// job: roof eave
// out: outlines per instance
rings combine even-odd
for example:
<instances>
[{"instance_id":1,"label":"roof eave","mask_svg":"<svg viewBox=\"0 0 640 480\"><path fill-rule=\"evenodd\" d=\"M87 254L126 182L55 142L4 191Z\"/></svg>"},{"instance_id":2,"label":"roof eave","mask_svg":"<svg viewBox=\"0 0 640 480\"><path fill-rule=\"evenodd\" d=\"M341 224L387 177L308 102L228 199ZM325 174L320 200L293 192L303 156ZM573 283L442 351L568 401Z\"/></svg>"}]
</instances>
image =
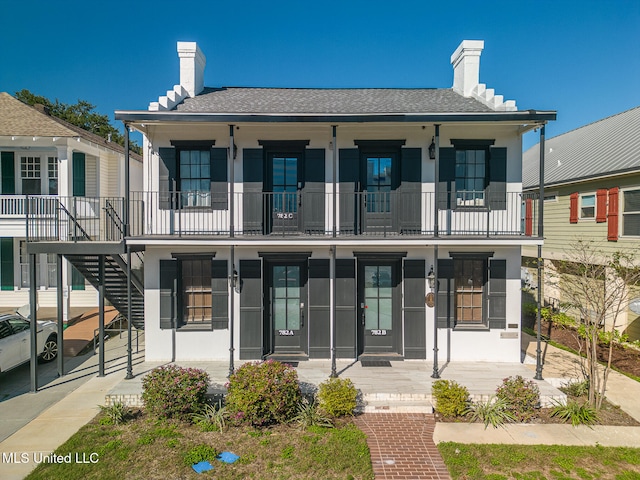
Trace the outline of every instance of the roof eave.
<instances>
[{"instance_id":1,"label":"roof eave","mask_svg":"<svg viewBox=\"0 0 640 480\"><path fill-rule=\"evenodd\" d=\"M129 123L156 122L211 122L234 123L246 122L271 123L362 123L370 122L383 123L423 122L432 123L471 122L515 122L524 124L533 123L543 123L556 120L556 111L542 111L532 110L512 112L473 112L427 113L383 113L361 114L307 114L297 113L293 114L283 113L214 113L163 111L127 111L117 110L114 119Z\"/></svg>"}]
</instances>

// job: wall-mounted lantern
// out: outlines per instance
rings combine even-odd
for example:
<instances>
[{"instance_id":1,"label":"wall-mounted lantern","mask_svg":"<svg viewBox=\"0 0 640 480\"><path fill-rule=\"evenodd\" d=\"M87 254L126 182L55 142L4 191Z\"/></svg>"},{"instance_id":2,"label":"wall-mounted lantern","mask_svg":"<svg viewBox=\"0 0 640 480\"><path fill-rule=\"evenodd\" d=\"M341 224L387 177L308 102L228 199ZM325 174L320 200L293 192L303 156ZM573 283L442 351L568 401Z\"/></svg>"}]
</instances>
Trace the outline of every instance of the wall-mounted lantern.
<instances>
[{"instance_id":1,"label":"wall-mounted lantern","mask_svg":"<svg viewBox=\"0 0 640 480\"><path fill-rule=\"evenodd\" d=\"M428 148L429 157L431 160L435 160L436 156L436 147L434 141L434 137L432 137L432 141Z\"/></svg>"}]
</instances>

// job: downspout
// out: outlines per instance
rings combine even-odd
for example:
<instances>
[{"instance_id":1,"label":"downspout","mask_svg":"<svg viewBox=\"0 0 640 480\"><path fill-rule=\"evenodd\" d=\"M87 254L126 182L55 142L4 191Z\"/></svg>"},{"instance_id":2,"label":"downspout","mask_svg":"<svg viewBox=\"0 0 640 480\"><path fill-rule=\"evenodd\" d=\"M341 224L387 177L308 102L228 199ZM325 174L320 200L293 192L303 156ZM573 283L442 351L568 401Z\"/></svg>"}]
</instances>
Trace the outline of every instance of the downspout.
<instances>
[{"instance_id":1,"label":"downspout","mask_svg":"<svg viewBox=\"0 0 640 480\"><path fill-rule=\"evenodd\" d=\"M537 277L538 275L537 288L538 292L537 299L537 336L536 340L537 344L536 351L536 371L534 379L539 380L543 380L542 373L541 326L542 290L543 259L542 258L542 244L539 243L537 253ZM538 222L538 237L544 241L543 221L544 197L544 177L545 145L545 124L542 124L540 132L540 139L539 148L540 152L539 169L539 181Z\"/></svg>"},{"instance_id":2,"label":"downspout","mask_svg":"<svg viewBox=\"0 0 640 480\"><path fill-rule=\"evenodd\" d=\"M433 263L434 281L434 296L433 319L434 324L433 329L433 367L432 378L440 378L438 363L438 293L439 286L438 269L438 262L439 250L437 242L434 246L434 259ZM438 207L439 179L439 146L440 124L435 124L435 155L434 178L434 239L437 239L439 235L439 222L438 218L439 214Z\"/></svg>"},{"instance_id":3,"label":"downspout","mask_svg":"<svg viewBox=\"0 0 640 480\"><path fill-rule=\"evenodd\" d=\"M30 359L30 368L31 392L35 394L38 390L37 363L37 286L36 254L29 254L29 270L30 286L29 290L30 306L30 346L31 350ZM63 354L59 351L59 355Z\"/></svg>"}]
</instances>

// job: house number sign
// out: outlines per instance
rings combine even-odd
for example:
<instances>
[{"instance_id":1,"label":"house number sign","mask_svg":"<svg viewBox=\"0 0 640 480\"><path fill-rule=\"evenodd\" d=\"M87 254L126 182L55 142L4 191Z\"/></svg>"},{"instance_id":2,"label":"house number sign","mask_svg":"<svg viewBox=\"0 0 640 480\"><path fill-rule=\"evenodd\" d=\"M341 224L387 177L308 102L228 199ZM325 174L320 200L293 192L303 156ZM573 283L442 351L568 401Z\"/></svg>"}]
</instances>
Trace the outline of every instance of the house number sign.
<instances>
[{"instance_id":1,"label":"house number sign","mask_svg":"<svg viewBox=\"0 0 640 480\"><path fill-rule=\"evenodd\" d=\"M286 213L279 212L275 214L278 219L293 219L294 217L294 213Z\"/></svg>"},{"instance_id":2,"label":"house number sign","mask_svg":"<svg viewBox=\"0 0 640 480\"><path fill-rule=\"evenodd\" d=\"M292 330L285 329L283 330L278 330L279 337L280 336L294 336L294 331Z\"/></svg>"},{"instance_id":3,"label":"house number sign","mask_svg":"<svg viewBox=\"0 0 640 480\"><path fill-rule=\"evenodd\" d=\"M387 334L387 330L383 330L378 329L374 330L371 330L371 335L374 336L386 336Z\"/></svg>"}]
</instances>

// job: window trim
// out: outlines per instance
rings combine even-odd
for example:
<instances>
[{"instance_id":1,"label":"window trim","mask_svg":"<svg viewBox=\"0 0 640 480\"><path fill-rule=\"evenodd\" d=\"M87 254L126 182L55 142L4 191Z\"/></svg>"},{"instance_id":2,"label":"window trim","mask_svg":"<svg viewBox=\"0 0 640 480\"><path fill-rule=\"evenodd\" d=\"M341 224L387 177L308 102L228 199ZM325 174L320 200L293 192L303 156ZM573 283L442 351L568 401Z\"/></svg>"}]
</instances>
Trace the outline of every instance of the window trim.
<instances>
[{"instance_id":1,"label":"window trim","mask_svg":"<svg viewBox=\"0 0 640 480\"><path fill-rule=\"evenodd\" d=\"M544 203L558 203L559 201L559 192L557 191L551 191L549 192L545 191L543 199Z\"/></svg>"},{"instance_id":2,"label":"window trim","mask_svg":"<svg viewBox=\"0 0 640 480\"><path fill-rule=\"evenodd\" d=\"M624 219L625 214L630 215L640 215L640 210L632 212L625 212L625 193L632 191L636 191L640 192L640 186L638 187L633 187L621 188L620 191L622 194L622 205L618 209L618 216L622 217L619 228L619 236L626 238L636 238L640 237L640 232L637 234L625 234L624 229Z\"/></svg>"},{"instance_id":3,"label":"window trim","mask_svg":"<svg viewBox=\"0 0 640 480\"><path fill-rule=\"evenodd\" d=\"M459 211L485 211L489 209L488 186L489 188L491 177L490 171L491 161L491 147L495 145L495 139L451 139L450 142L454 148L453 193L455 197L452 200L451 209ZM482 191L482 204L465 204L464 202L458 205L458 191L456 184L458 177L456 173L457 155L459 151L485 151L484 160L484 185ZM466 179L471 177L463 177Z\"/></svg>"},{"instance_id":4,"label":"window trim","mask_svg":"<svg viewBox=\"0 0 640 480\"><path fill-rule=\"evenodd\" d=\"M594 190L593 192L583 192L579 193L578 200L578 219L581 221L596 222L597 196ZM593 206L590 207L593 208L593 216L587 217L583 216L583 199L586 197L593 197Z\"/></svg>"}]
</instances>

